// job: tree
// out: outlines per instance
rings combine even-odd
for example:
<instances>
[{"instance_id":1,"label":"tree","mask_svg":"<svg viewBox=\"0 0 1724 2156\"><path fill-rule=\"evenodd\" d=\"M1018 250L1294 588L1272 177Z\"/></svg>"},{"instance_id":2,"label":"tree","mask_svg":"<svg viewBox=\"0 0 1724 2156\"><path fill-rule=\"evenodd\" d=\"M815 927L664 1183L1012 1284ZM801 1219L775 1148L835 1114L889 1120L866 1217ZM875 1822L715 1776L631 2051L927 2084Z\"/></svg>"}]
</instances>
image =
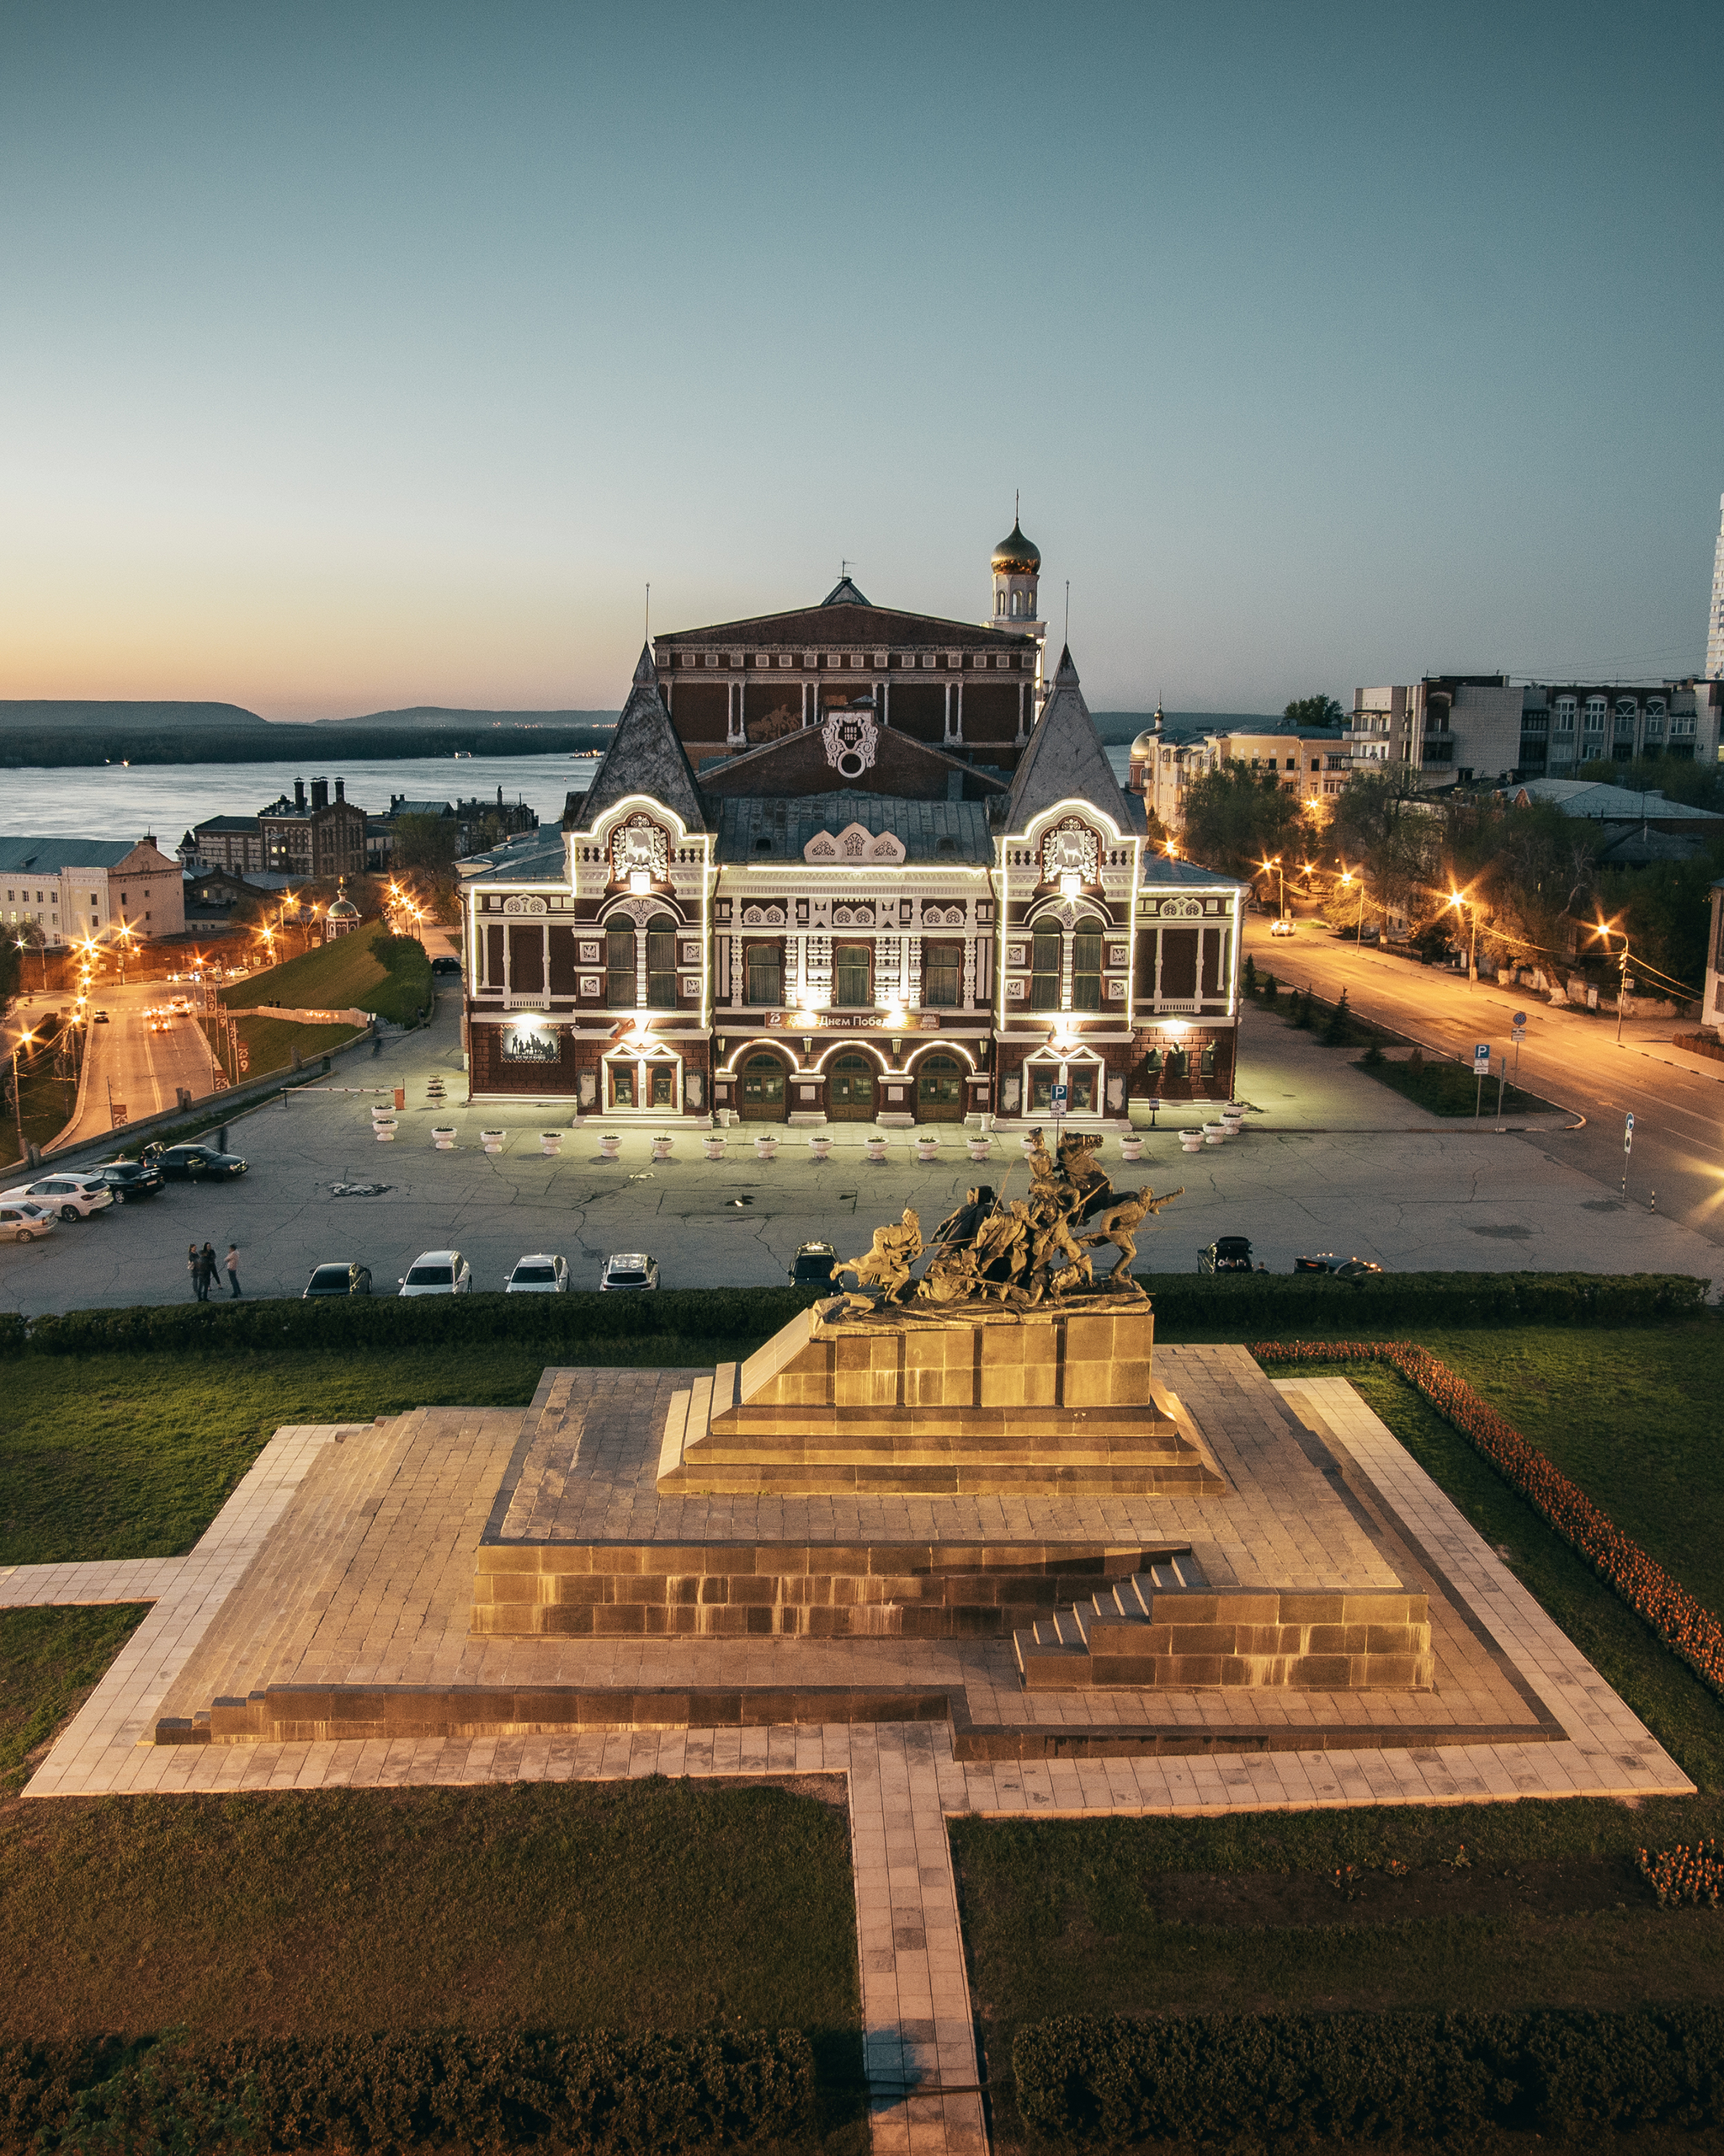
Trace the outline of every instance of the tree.
<instances>
[{"instance_id":1,"label":"tree","mask_svg":"<svg viewBox=\"0 0 1724 2156\"><path fill-rule=\"evenodd\" d=\"M1327 695L1319 694L1290 701L1284 709L1283 717L1294 726L1329 727L1341 725L1345 716L1340 703Z\"/></svg>"},{"instance_id":2,"label":"tree","mask_svg":"<svg viewBox=\"0 0 1724 2156\"><path fill-rule=\"evenodd\" d=\"M1274 772L1255 773L1238 764L1228 764L1200 776L1185 796L1184 849L1194 859L1211 866L1246 872L1265 858L1292 849L1301 828L1299 803L1282 788Z\"/></svg>"},{"instance_id":3,"label":"tree","mask_svg":"<svg viewBox=\"0 0 1724 2156\"><path fill-rule=\"evenodd\" d=\"M428 814L404 814L395 818L391 865L405 869L421 869L433 871L450 870L456 859L457 827L453 818Z\"/></svg>"}]
</instances>

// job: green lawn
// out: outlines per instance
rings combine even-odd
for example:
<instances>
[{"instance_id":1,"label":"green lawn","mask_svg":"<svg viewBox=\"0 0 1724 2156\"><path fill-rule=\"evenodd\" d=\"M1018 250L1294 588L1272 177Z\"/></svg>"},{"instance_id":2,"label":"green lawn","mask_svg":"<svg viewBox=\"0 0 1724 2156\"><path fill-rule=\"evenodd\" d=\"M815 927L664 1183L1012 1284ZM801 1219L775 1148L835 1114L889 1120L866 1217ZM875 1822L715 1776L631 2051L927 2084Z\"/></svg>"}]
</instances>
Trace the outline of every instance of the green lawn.
<instances>
[{"instance_id":1,"label":"green lawn","mask_svg":"<svg viewBox=\"0 0 1724 2156\"><path fill-rule=\"evenodd\" d=\"M373 941L386 932L375 922L365 922L354 933L332 944L315 947L300 956L223 988L222 1002L234 1012L268 1003L314 1009L352 1007L377 1013L397 1023L410 1022L418 1009L429 1006L433 991L428 963L421 950L418 961L390 973L372 950Z\"/></svg>"},{"instance_id":2,"label":"green lawn","mask_svg":"<svg viewBox=\"0 0 1724 2156\"><path fill-rule=\"evenodd\" d=\"M238 1018L237 1032L249 1051L248 1078L291 1067L293 1049L297 1046L303 1060L309 1062L357 1036L359 1028L343 1024L320 1025L303 1025L259 1014Z\"/></svg>"},{"instance_id":3,"label":"green lawn","mask_svg":"<svg viewBox=\"0 0 1724 2156\"><path fill-rule=\"evenodd\" d=\"M13 1794L31 1771L31 1757L81 1704L146 1613L146 1605L114 1605L80 1608L19 1608L0 1610L0 1794Z\"/></svg>"},{"instance_id":4,"label":"green lawn","mask_svg":"<svg viewBox=\"0 0 1724 2156\"><path fill-rule=\"evenodd\" d=\"M745 2027L801 2027L813 2042L828 2122L852 2127L827 2146L859 2148L860 2004L847 1826L842 1806L791 1789L657 1781L14 1802L0 1808L0 1904L9 1980L0 1990L0 2039L186 2030L194 2036L502 2028L689 2031L721 2020Z\"/></svg>"},{"instance_id":5,"label":"green lawn","mask_svg":"<svg viewBox=\"0 0 1724 2156\"><path fill-rule=\"evenodd\" d=\"M1479 1085L1470 1066L1439 1061L1398 1057L1374 1063L1361 1058L1353 1067L1429 1112L1444 1116L1471 1118L1475 1114ZM1504 1085L1502 1094L1501 1112L1552 1112L1555 1105L1512 1085ZM1483 1081L1482 1105L1477 1110L1484 1120L1493 1120L1498 1113L1498 1081L1494 1076Z\"/></svg>"}]
</instances>

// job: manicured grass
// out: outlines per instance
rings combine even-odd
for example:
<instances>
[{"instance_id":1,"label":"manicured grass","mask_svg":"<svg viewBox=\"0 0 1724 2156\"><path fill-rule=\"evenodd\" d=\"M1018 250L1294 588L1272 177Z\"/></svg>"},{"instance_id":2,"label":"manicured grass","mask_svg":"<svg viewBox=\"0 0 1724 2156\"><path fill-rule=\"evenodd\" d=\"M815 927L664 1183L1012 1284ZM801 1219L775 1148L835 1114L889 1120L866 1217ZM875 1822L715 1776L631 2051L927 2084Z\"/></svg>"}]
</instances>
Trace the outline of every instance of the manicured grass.
<instances>
[{"instance_id":1,"label":"manicured grass","mask_svg":"<svg viewBox=\"0 0 1724 2156\"><path fill-rule=\"evenodd\" d=\"M222 1001L233 1012L275 1003L290 1007L317 1009L353 1007L375 1012L401 1024L410 1021L417 1009L430 1005L433 990L428 963L421 951L418 962L391 974L372 951L373 941L386 932L378 922L367 921L350 935L308 951L223 988Z\"/></svg>"},{"instance_id":2,"label":"manicured grass","mask_svg":"<svg viewBox=\"0 0 1724 2156\"><path fill-rule=\"evenodd\" d=\"M21 1787L30 1769L30 1758L79 1706L145 1615L147 1605L134 1604L73 1608L21 1608L0 1610L0 1793L10 1794Z\"/></svg>"},{"instance_id":3,"label":"manicured grass","mask_svg":"<svg viewBox=\"0 0 1724 2156\"><path fill-rule=\"evenodd\" d=\"M291 1067L293 1050L296 1046L306 1062L356 1037L359 1029L348 1025L311 1025L260 1015L239 1017L237 1032L249 1051L249 1078Z\"/></svg>"},{"instance_id":4,"label":"manicured grass","mask_svg":"<svg viewBox=\"0 0 1724 2156\"><path fill-rule=\"evenodd\" d=\"M1429 1112L1439 1115L1471 1118L1475 1113L1479 1085L1470 1067L1430 1059L1417 1063L1404 1057L1374 1063L1361 1058L1354 1067ZM1555 1105L1512 1085L1503 1087L1501 1112L1552 1112ZM1498 1111L1498 1081L1494 1076L1486 1078L1477 1110L1482 1120L1494 1120Z\"/></svg>"},{"instance_id":5,"label":"manicured grass","mask_svg":"<svg viewBox=\"0 0 1724 2156\"><path fill-rule=\"evenodd\" d=\"M277 1427L288 1423L362 1421L428 1404L526 1405L547 1360L541 1353L498 1342L450 1348L424 1347L365 1354L290 1352L214 1356L97 1355L77 1360L22 1358L6 1364L7 1413L0 1423L0 1564L179 1554L192 1546ZM748 1353L758 1341L653 1339L646 1355L628 1343L615 1360L662 1366L705 1366ZM601 1348L584 1359L609 1360Z\"/></svg>"},{"instance_id":6,"label":"manicured grass","mask_svg":"<svg viewBox=\"0 0 1724 2156\"><path fill-rule=\"evenodd\" d=\"M834 1804L789 1789L653 1781L16 1802L0 1810L0 1887L9 1980L0 1990L0 2036L51 2039L184 2027L193 2036L396 2032L439 2027L686 2031L721 2021L748 2027L801 2027L811 2038L830 2114L854 2109L861 2079L859 1988L846 1818Z\"/></svg>"}]
</instances>

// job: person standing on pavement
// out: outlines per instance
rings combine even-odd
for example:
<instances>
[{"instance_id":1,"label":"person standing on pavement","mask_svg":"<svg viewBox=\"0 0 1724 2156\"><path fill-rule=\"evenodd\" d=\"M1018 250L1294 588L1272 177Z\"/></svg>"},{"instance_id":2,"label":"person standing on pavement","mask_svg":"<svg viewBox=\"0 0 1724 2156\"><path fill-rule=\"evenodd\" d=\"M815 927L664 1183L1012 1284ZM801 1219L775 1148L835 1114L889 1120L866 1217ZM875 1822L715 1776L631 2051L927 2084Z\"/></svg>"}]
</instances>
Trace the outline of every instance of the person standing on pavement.
<instances>
[{"instance_id":1,"label":"person standing on pavement","mask_svg":"<svg viewBox=\"0 0 1724 2156\"><path fill-rule=\"evenodd\" d=\"M229 1285L231 1299L242 1299L238 1280L238 1255L237 1245L231 1243L228 1248L225 1262L225 1268Z\"/></svg>"},{"instance_id":2,"label":"person standing on pavement","mask_svg":"<svg viewBox=\"0 0 1724 2156\"><path fill-rule=\"evenodd\" d=\"M212 1246L207 1240L200 1251L200 1267L202 1286L201 1300L208 1302L210 1290L216 1280L218 1267L218 1259Z\"/></svg>"},{"instance_id":3,"label":"person standing on pavement","mask_svg":"<svg viewBox=\"0 0 1724 2156\"><path fill-rule=\"evenodd\" d=\"M194 1300L201 1301L205 1299L201 1259L197 1245L194 1243L189 1246L188 1268Z\"/></svg>"}]
</instances>

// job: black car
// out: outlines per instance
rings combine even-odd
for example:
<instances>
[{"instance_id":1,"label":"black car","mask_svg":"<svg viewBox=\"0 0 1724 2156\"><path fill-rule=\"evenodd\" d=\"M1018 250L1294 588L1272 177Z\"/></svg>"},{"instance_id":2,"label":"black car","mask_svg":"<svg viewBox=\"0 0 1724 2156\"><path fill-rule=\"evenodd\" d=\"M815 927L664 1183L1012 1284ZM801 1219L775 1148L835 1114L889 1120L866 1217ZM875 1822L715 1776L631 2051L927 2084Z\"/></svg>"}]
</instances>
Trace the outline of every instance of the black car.
<instances>
[{"instance_id":1,"label":"black car","mask_svg":"<svg viewBox=\"0 0 1724 2156\"><path fill-rule=\"evenodd\" d=\"M158 1168L146 1162L121 1159L103 1164L95 1171L113 1191L116 1204L152 1197L164 1187L164 1177Z\"/></svg>"},{"instance_id":2,"label":"black car","mask_svg":"<svg viewBox=\"0 0 1724 2156\"><path fill-rule=\"evenodd\" d=\"M458 957L443 955L430 960L430 969L434 975L459 975L461 970L461 961Z\"/></svg>"},{"instance_id":3,"label":"black car","mask_svg":"<svg viewBox=\"0 0 1724 2156\"><path fill-rule=\"evenodd\" d=\"M169 1179L217 1179L235 1178L247 1172L247 1164L242 1158L196 1142L165 1147L156 1143L144 1148L142 1160Z\"/></svg>"},{"instance_id":4,"label":"black car","mask_svg":"<svg viewBox=\"0 0 1724 2156\"><path fill-rule=\"evenodd\" d=\"M301 1299L310 1299L336 1296L371 1295L373 1280L370 1269L357 1263L339 1261L321 1264L314 1270Z\"/></svg>"},{"instance_id":5,"label":"black car","mask_svg":"<svg viewBox=\"0 0 1724 2156\"><path fill-rule=\"evenodd\" d=\"M1200 1272L1210 1275L1239 1272L1249 1273L1253 1270L1251 1242L1241 1236L1226 1236L1219 1238L1199 1252Z\"/></svg>"},{"instance_id":6,"label":"black car","mask_svg":"<svg viewBox=\"0 0 1724 2156\"><path fill-rule=\"evenodd\" d=\"M835 1247L830 1242L810 1241L798 1246L789 1278L794 1285L830 1288L833 1284L833 1274L837 1260Z\"/></svg>"},{"instance_id":7,"label":"black car","mask_svg":"<svg viewBox=\"0 0 1724 2156\"><path fill-rule=\"evenodd\" d=\"M1319 1273L1345 1280L1358 1280L1381 1274L1383 1269L1379 1263L1351 1256L1344 1260L1330 1253L1296 1257L1293 1269L1295 1274Z\"/></svg>"}]
</instances>

